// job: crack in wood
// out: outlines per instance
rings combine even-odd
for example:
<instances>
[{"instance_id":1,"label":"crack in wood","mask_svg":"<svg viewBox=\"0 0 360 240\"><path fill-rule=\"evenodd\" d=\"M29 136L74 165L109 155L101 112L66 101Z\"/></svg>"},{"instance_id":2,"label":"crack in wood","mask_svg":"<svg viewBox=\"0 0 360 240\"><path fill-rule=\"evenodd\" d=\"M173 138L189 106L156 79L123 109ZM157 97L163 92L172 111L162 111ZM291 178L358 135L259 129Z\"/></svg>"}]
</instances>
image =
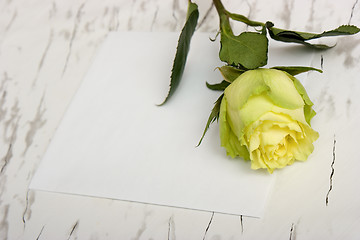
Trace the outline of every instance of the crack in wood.
<instances>
[{"instance_id":1,"label":"crack in wood","mask_svg":"<svg viewBox=\"0 0 360 240\"><path fill-rule=\"evenodd\" d=\"M13 157L13 145L15 141L16 137L16 134L18 126L18 121L20 120L17 120L11 136L10 141L6 155L5 155L1 161L2 162L4 162L5 163L1 166L0 175L3 174L5 169L9 163L11 158Z\"/></svg>"},{"instance_id":2,"label":"crack in wood","mask_svg":"<svg viewBox=\"0 0 360 240\"><path fill-rule=\"evenodd\" d=\"M3 207L4 210L2 212L2 219L0 219L0 239L8 239L9 225L9 223L8 218L10 205L8 204Z\"/></svg>"},{"instance_id":3,"label":"crack in wood","mask_svg":"<svg viewBox=\"0 0 360 240\"><path fill-rule=\"evenodd\" d=\"M7 108L5 108L5 104L6 100L7 91L4 91L1 98L0 99L0 121L5 118L5 117L7 113ZM1 87L0 89L1 91Z\"/></svg>"},{"instance_id":4,"label":"crack in wood","mask_svg":"<svg viewBox=\"0 0 360 240\"><path fill-rule=\"evenodd\" d=\"M0 98L0 121L2 121L6 116L8 110L5 107L7 93L6 88L7 82L11 80L11 79L8 75L6 71L3 72L3 78L1 79L0 90L0 94L2 91L2 95Z\"/></svg>"},{"instance_id":5,"label":"crack in wood","mask_svg":"<svg viewBox=\"0 0 360 240\"><path fill-rule=\"evenodd\" d=\"M78 9L76 15L73 29L71 37L69 43L68 51L65 62L63 70L62 75L63 76L67 69L69 59L71 55L72 51L72 47L73 43L78 31L79 24L81 20L81 16L83 7L85 6L85 2L83 2Z\"/></svg>"},{"instance_id":6,"label":"crack in wood","mask_svg":"<svg viewBox=\"0 0 360 240\"><path fill-rule=\"evenodd\" d=\"M29 204L29 191L31 190L28 190L26 196L26 204L25 209L22 216L22 220L24 229L26 228L26 221L25 216L28 210Z\"/></svg>"},{"instance_id":7,"label":"crack in wood","mask_svg":"<svg viewBox=\"0 0 360 240\"><path fill-rule=\"evenodd\" d=\"M349 26L351 22L353 16L354 10L358 2L358 0L356 0L354 4L353 5L352 9L351 10L351 14L348 22Z\"/></svg>"},{"instance_id":8,"label":"crack in wood","mask_svg":"<svg viewBox=\"0 0 360 240\"><path fill-rule=\"evenodd\" d=\"M170 217L168 223L168 240L170 240L171 225L172 218L173 217Z\"/></svg>"},{"instance_id":9,"label":"crack in wood","mask_svg":"<svg viewBox=\"0 0 360 240\"><path fill-rule=\"evenodd\" d=\"M205 238L209 229L212 222L214 216L214 212L213 211L209 222L206 228L203 238L203 240L205 240Z\"/></svg>"},{"instance_id":10,"label":"crack in wood","mask_svg":"<svg viewBox=\"0 0 360 240\"><path fill-rule=\"evenodd\" d=\"M146 211L145 214L141 227L139 228L136 235L132 240L138 240L140 239L142 235L145 231L147 227L147 219L151 214L151 212L150 211Z\"/></svg>"},{"instance_id":11,"label":"crack in wood","mask_svg":"<svg viewBox=\"0 0 360 240\"><path fill-rule=\"evenodd\" d=\"M38 130L44 126L46 122L46 119L44 119L44 115L46 111L46 109L42 107L43 105L45 95L45 91L42 97L38 106L36 114L33 120L28 122L30 126L25 138L25 141L26 145L22 155L25 156L25 155L32 144L35 136Z\"/></svg>"},{"instance_id":12,"label":"crack in wood","mask_svg":"<svg viewBox=\"0 0 360 240\"><path fill-rule=\"evenodd\" d=\"M9 162L9 161L12 156L12 143L10 143L6 154L3 159L2 162L4 162L3 166L1 168L0 173L1 175L4 171Z\"/></svg>"},{"instance_id":13,"label":"crack in wood","mask_svg":"<svg viewBox=\"0 0 360 240\"><path fill-rule=\"evenodd\" d=\"M33 81L32 86L36 86L35 85L37 81L41 70L45 59L46 59L47 54L50 47L52 43L53 39L53 29L51 29L50 32L49 38L47 44L41 57L35 77Z\"/></svg>"},{"instance_id":14,"label":"crack in wood","mask_svg":"<svg viewBox=\"0 0 360 240\"><path fill-rule=\"evenodd\" d=\"M321 70L323 70L323 67L324 59L322 54L321 57L320 62Z\"/></svg>"},{"instance_id":15,"label":"crack in wood","mask_svg":"<svg viewBox=\"0 0 360 240\"><path fill-rule=\"evenodd\" d=\"M326 206L328 206L329 199L329 195L333 188L333 178L335 170L334 167L335 162L336 158L336 139L334 134L333 149L333 154L332 152L333 156L331 166L331 172L329 180L329 189L326 195L326 199L325 200Z\"/></svg>"},{"instance_id":16,"label":"crack in wood","mask_svg":"<svg viewBox=\"0 0 360 240\"><path fill-rule=\"evenodd\" d=\"M40 232L37 237L36 240L40 240L39 239L44 229L45 225L41 228Z\"/></svg>"},{"instance_id":17,"label":"crack in wood","mask_svg":"<svg viewBox=\"0 0 360 240\"><path fill-rule=\"evenodd\" d=\"M166 239L170 240L170 233L171 225L171 221L170 223L171 218L169 218L168 225L168 238Z\"/></svg>"},{"instance_id":18,"label":"crack in wood","mask_svg":"<svg viewBox=\"0 0 360 240\"><path fill-rule=\"evenodd\" d=\"M9 30L13 24L17 16L17 11L16 8L12 16L12 17L7 25L5 29L5 33L9 31Z\"/></svg>"},{"instance_id":19,"label":"crack in wood","mask_svg":"<svg viewBox=\"0 0 360 240\"><path fill-rule=\"evenodd\" d=\"M241 233L243 234L244 229L243 224L243 215L240 215L240 219Z\"/></svg>"},{"instance_id":20,"label":"crack in wood","mask_svg":"<svg viewBox=\"0 0 360 240\"><path fill-rule=\"evenodd\" d=\"M14 103L10 110L10 118L9 116L8 120L4 121L4 128L3 137L6 142L11 143L14 145L15 142L17 137L17 132L19 124L20 118L21 117L19 114L20 109L18 105L19 105L19 102L17 98L16 98ZM12 132L9 137L7 137L8 133L8 130L9 132L12 127ZM0 118L1 120L1 115Z\"/></svg>"},{"instance_id":21,"label":"crack in wood","mask_svg":"<svg viewBox=\"0 0 360 240\"><path fill-rule=\"evenodd\" d=\"M211 5L209 8L202 19L199 23L197 27L198 30L203 24L207 18L210 14L212 9L213 9L214 5L213 1Z\"/></svg>"},{"instance_id":22,"label":"crack in wood","mask_svg":"<svg viewBox=\"0 0 360 240\"><path fill-rule=\"evenodd\" d=\"M159 7L158 5L155 11L153 19L151 24L150 31L153 31L153 27L156 21L159 9Z\"/></svg>"},{"instance_id":23,"label":"crack in wood","mask_svg":"<svg viewBox=\"0 0 360 240\"><path fill-rule=\"evenodd\" d=\"M77 227L79 223L79 219L73 226L67 239L68 240L69 240Z\"/></svg>"},{"instance_id":24,"label":"crack in wood","mask_svg":"<svg viewBox=\"0 0 360 240\"><path fill-rule=\"evenodd\" d=\"M295 235L295 226L293 222L291 226L289 240L295 240L295 237L294 239Z\"/></svg>"}]
</instances>

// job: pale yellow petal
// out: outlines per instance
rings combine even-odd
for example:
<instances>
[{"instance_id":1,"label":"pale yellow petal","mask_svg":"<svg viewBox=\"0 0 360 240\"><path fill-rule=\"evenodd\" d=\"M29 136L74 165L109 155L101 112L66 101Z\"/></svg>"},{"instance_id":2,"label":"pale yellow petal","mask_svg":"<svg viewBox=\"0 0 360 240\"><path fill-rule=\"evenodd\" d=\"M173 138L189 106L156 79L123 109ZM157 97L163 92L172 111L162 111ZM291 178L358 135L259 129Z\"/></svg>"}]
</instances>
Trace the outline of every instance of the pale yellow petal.
<instances>
[{"instance_id":1,"label":"pale yellow petal","mask_svg":"<svg viewBox=\"0 0 360 240\"><path fill-rule=\"evenodd\" d=\"M303 108L304 104L304 101L299 93L296 88L292 79L288 77L288 76L285 72L273 69L262 69L263 78L265 83L270 89L267 93L274 103L278 106L282 108L291 109Z\"/></svg>"},{"instance_id":2,"label":"pale yellow petal","mask_svg":"<svg viewBox=\"0 0 360 240\"><path fill-rule=\"evenodd\" d=\"M290 130L289 130L285 128L281 128L277 126L273 126L273 127L261 133L261 144L265 146L268 145L276 145L280 144L285 137L290 134Z\"/></svg>"}]
</instances>

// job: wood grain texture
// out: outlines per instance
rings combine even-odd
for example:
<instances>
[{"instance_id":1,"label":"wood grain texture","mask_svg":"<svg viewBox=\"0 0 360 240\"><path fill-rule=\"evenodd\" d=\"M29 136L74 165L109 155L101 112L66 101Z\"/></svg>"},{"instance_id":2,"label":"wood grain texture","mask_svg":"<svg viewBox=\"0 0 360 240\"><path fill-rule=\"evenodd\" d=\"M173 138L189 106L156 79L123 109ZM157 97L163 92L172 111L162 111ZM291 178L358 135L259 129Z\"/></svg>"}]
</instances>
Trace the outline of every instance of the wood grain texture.
<instances>
[{"instance_id":1,"label":"wood grain texture","mask_svg":"<svg viewBox=\"0 0 360 240\"><path fill-rule=\"evenodd\" d=\"M119 201L28 190L29 183L70 102L88 69L99 46L110 31L180 31L185 20L187 1L143 0L66 1L16 0L5 0L0 2L0 239L203 239L357 239L360 222L360 202L358 174L359 160L346 157L354 150L347 141L346 134L352 134L343 124L358 121L359 103L359 74L360 37L338 38L336 47L326 52L316 53L312 66L324 69L324 74L309 73L305 87L316 81L316 88L322 89L322 94L315 96L315 90L308 89L309 95L313 97L318 115L314 124L330 118L337 118L340 125L328 126L329 132L323 136L329 140L325 148L328 152L328 158L303 164L278 173L276 183L268 201L265 217L261 219L217 214ZM271 20L279 27L297 30L320 31L334 28L342 24L360 25L360 5L357 0L332 1L318 0L237 1L225 0L225 7L259 21ZM215 36L218 26L218 18L210 1L198 0L200 14L198 31L210 32ZM244 25L233 24L238 31L246 29ZM343 91L343 95L335 95L335 91Z\"/></svg>"}]
</instances>

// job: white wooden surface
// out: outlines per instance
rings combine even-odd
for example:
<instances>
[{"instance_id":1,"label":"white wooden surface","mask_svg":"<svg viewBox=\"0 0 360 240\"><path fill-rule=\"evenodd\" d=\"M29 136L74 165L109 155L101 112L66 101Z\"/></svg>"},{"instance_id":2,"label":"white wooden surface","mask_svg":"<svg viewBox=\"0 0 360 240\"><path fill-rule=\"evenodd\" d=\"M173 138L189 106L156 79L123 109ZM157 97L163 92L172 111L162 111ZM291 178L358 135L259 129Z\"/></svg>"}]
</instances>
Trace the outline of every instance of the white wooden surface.
<instances>
[{"instance_id":1,"label":"white wooden surface","mask_svg":"<svg viewBox=\"0 0 360 240\"><path fill-rule=\"evenodd\" d=\"M310 73L305 84L318 113L313 125L325 125L329 129L321 136L326 144L316 148L328 152L328 159L316 159L315 151L313 161L296 165L278 173L276 182L267 204L264 218L259 219L109 200L28 190L29 183L66 109L83 78L99 46L109 31L180 31L186 15L187 1L143 0L72 1L4 0L0 2L0 239L214 239L359 239L360 201L358 173L360 166L360 160L352 157L356 152L360 104L358 93L360 89L359 76L360 36L338 38L336 47L326 52L317 52L312 65L323 68L324 74ZM227 1L223 3L229 10L243 14L260 21L270 20L280 27L311 31L321 31L334 28L341 24L355 24L360 26L360 5L357 0L331 1L322 0L248 1ZM197 30L217 33L218 21L215 9L211 7L211 1L198 0L201 26ZM331 118L336 120L329 124L326 120ZM238 29L245 28L239 24Z\"/></svg>"}]
</instances>

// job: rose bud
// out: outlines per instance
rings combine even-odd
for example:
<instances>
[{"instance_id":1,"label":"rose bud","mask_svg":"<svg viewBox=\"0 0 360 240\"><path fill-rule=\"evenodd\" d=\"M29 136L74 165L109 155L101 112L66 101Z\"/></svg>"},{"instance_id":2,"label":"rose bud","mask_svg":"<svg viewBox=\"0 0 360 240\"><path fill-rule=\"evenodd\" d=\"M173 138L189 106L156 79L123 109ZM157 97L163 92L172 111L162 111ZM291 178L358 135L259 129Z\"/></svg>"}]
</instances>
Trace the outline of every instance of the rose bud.
<instances>
[{"instance_id":1,"label":"rose bud","mask_svg":"<svg viewBox=\"0 0 360 240\"><path fill-rule=\"evenodd\" d=\"M233 158L238 156L251 161L251 169L266 168L271 174L275 168L281 168L293 164L294 160L305 161L312 152L314 148L313 143L320 135L310 127L310 119L315 115L312 105L313 105L301 83L293 76L283 71L272 69L257 69L247 71L242 74L225 89L223 98L221 104L219 117L221 145L226 148L227 154Z\"/></svg>"}]
</instances>

